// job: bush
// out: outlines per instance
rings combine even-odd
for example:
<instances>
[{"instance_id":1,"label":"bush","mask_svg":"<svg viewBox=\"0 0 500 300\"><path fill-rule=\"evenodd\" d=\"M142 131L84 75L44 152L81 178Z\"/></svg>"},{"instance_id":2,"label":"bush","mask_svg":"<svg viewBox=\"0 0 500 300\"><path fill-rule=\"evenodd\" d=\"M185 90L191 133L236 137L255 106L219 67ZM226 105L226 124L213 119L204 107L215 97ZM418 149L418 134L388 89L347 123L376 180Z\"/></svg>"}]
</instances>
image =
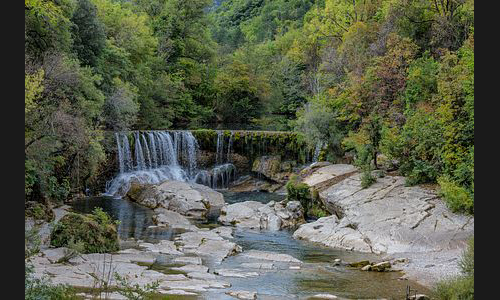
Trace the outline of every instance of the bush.
<instances>
[{"instance_id":1,"label":"bush","mask_svg":"<svg viewBox=\"0 0 500 300\"><path fill-rule=\"evenodd\" d=\"M118 237L116 229L116 223L112 221L110 217L104 212L100 208L96 208L92 214L83 215L81 214L71 213L65 216L55 225L51 235L51 245L57 247L69 246L73 244L83 243L83 253L95 253L114 252L119 250L119 246Z\"/></svg>"},{"instance_id":2,"label":"bush","mask_svg":"<svg viewBox=\"0 0 500 300\"><path fill-rule=\"evenodd\" d=\"M436 298L443 300L474 300L474 278L471 276L467 276L465 277L459 277L439 282L435 288L436 292Z\"/></svg>"},{"instance_id":3,"label":"bush","mask_svg":"<svg viewBox=\"0 0 500 300\"><path fill-rule=\"evenodd\" d=\"M25 203L25 217L30 217L36 220L43 220L49 222L53 220L55 216L53 211L48 207L39 202L32 201L28 201L26 202Z\"/></svg>"},{"instance_id":4,"label":"bush","mask_svg":"<svg viewBox=\"0 0 500 300\"><path fill-rule=\"evenodd\" d=\"M445 200L448 206L452 211L457 212L472 214L474 213L474 201L473 197L465 188L458 185L447 177L443 177L438 178L438 182L440 187L440 194Z\"/></svg>"},{"instance_id":5,"label":"bush","mask_svg":"<svg viewBox=\"0 0 500 300\"><path fill-rule=\"evenodd\" d=\"M367 188L376 182L376 178L371 174L371 170L370 168L366 168L363 172L361 176L361 184L362 188Z\"/></svg>"}]
</instances>

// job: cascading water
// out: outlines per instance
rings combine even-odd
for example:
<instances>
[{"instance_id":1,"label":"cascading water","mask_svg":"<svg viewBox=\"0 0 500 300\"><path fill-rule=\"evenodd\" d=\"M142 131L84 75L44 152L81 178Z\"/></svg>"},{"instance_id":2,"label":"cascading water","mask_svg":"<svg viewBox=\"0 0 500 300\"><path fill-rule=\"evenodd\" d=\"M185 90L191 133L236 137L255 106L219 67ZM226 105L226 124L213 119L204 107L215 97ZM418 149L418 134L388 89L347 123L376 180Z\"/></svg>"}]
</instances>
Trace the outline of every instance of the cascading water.
<instances>
[{"instance_id":1,"label":"cascading water","mask_svg":"<svg viewBox=\"0 0 500 300\"><path fill-rule=\"evenodd\" d=\"M157 184L166 180L175 180L200 183L215 188L227 188L230 182L234 180L236 175L236 169L234 165L225 163L224 155L224 137L221 131L217 141L217 164L211 171L197 170L197 159L199 147L195 137L188 131L152 131L148 132L136 132L129 134L123 132L115 133L118 154L119 174L106 185L106 194L119 197L125 195L129 189L131 181L146 184ZM130 144L135 145L131 150ZM229 147L227 157L231 151ZM128 142L130 137L132 142Z\"/></svg>"},{"instance_id":2,"label":"cascading water","mask_svg":"<svg viewBox=\"0 0 500 300\"><path fill-rule=\"evenodd\" d=\"M236 179L236 167L230 163L220 165L216 166L210 171L204 170L200 171L194 178L194 182L208 186L214 189L224 189L228 188L230 183Z\"/></svg>"},{"instance_id":3,"label":"cascading water","mask_svg":"<svg viewBox=\"0 0 500 300\"><path fill-rule=\"evenodd\" d=\"M316 145L312 161L315 162L317 162L318 161L320 152L323 146L323 142L318 142Z\"/></svg>"}]
</instances>

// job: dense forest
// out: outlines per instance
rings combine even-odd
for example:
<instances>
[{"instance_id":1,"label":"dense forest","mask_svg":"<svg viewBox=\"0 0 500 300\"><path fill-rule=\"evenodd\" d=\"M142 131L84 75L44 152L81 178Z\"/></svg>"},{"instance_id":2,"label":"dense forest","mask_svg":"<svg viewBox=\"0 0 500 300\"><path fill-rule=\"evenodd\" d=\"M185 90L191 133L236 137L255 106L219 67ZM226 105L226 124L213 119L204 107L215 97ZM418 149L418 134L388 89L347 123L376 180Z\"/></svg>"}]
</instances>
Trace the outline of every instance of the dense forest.
<instances>
[{"instance_id":1,"label":"dense forest","mask_svg":"<svg viewBox=\"0 0 500 300\"><path fill-rule=\"evenodd\" d=\"M358 165L369 171L377 167L383 158L396 164L400 173L407 177L407 184L436 183L453 210L473 214L474 193L474 0L215 0L25 0L25 199L47 202L62 202L72 193L82 192L86 182L91 181L106 158L102 143L104 132L133 129L199 128L218 126L224 128L238 123L240 127L301 131L311 146L322 144L325 148L323 159L334 161L348 153L354 153Z\"/></svg>"}]
</instances>

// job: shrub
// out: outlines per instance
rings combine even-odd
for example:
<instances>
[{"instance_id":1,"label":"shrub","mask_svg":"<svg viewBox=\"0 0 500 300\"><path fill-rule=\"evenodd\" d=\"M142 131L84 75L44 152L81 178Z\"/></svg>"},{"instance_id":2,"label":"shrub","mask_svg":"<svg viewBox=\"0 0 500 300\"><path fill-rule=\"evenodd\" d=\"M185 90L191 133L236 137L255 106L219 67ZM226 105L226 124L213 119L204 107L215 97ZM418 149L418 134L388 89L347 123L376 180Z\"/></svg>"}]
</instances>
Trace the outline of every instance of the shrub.
<instances>
[{"instance_id":1,"label":"shrub","mask_svg":"<svg viewBox=\"0 0 500 300\"><path fill-rule=\"evenodd\" d=\"M470 276L464 277L458 277L443 281L439 282L435 288L436 292L436 298L443 300L474 300L474 278Z\"/></svg>"},{"instance_id":2,"label":"shrub","mask_svg":"<svg viewBox=\"0 0 500 300\"><path fill-rule=\"evenodd\" d=\"M57 247L70 246L70 243L84 243L83 253L95 253L114 252L119 250L119 246L118 237L116 229L116 223L112 221L110 217L104 212L100 208L96 208L92 214L83 215L81 214L71 213L65 216L55 225L51 234L51 245Z\"/></svg>"},{"instance_id":3,"label":"shrub","mask_svg":"<svg viewBox=\"0 0 500 300\"><path fill-rule=\"evenodd\" d=\"M440 194L445 200L448 206L452 211L457 212L472 214L474 213L474 201L473 197L465 188L458 185L447 177L443 177L438 178L438 182L440 187Z\"/></svg>"},{"instance_id":4,"label":"shrub","mask_svg":"<svg viewBox=\"0 0 500 300\"><path fill-rule=\"evenodd\" d=\"M32 201L28 201L26 202L25 203L25 217L31 217L36 220L43 220L49 222L53 220L55 216L53 211L48 207L39 202Z\"/></svg>"},{"instance_id":5,"label":"shrub","mask_svg":"<svg viewBox=\"0 0 500 300\"><path fill-rule=\"evenodd\" d=\"M376 178L371 174L371 170L370 168L366 168L363 172L361 176L361 184L362 188L367 188L376 182Z\"/></svg>"}]
</instances>

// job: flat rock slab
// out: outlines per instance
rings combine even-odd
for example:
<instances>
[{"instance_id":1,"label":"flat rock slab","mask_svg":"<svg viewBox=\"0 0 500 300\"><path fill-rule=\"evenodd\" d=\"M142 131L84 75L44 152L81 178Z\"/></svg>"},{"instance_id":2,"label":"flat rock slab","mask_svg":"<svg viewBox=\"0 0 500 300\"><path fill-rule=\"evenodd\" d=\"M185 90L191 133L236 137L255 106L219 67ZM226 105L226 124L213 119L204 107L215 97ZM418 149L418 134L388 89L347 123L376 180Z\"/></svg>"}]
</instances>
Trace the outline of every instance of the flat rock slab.
<instances>
[{"instance_id":1,"label":"flat rock slab","mask_svg":"<svg viewBox=\"0 0 500 300\"><path fill-rule=\"evenodd\" d=\"M253 269L265 269L267 270L274 269L277 267L272 263L262 263L258 262L256 263L243 263L242 262L241 267Z\"/></svg>"},{"instance_id":2,"label":"flat rock slab","mask_svg":"<svg viewBox=\"0 0 500 300\"><path fill-rule=\"evenodd\" d=\"M180 267L175 267L170 269L188 273L191 272L208 272L208 267L201 265L194 265L191 264Z\"/></svg>"},{"instance_id":3,"label":"flat rock slab","mask_svg":"<svg viewBox=\"0 0 500 300\"><path fill-rule=\"evenodd\" d=\"M172 260L173 263L179 263L190 264L201 265L202 263L202 261L200 257L186 256L180 256L182 257L177 257Z\"/></svg>"},{"instance_id":4,"label":"flat rock slab","mask_svg":"<svg viewBox=\"0 0 500 300\"><path fill-rule=\"evenodd\" d=\"M217 269L214 271L214 275L215 274L226 277L236 277L241 278L254 277L259 276L259 273L255 272L248 272L238 269Z\"/></svg>"},{"instance_id":5,"label":"flat rock slab","mask_svg":"<svg viewBox=\"0 0 500 300\"><path fill-rule=\"evenodd\" d=\"M140 243L139 246L150 252L157 253L173 255L183 255L183 253L177 250L177 247L173 241L163 240L156 244L148 243Z\"/></svg>"},{"instance_id":6,"label":"flat rock slab","mask_svg":"<svg viewBox=\"0 0 500 300\"><path fill-rule=\"evenodd\" d=\"M157 226L162 227L167 227L175 229L193 230L197 230L197 227L190 222L186 217L177 212L169 210L162 208L158 208L153 211L157 214L153 216L153 220Z\"/></svg>"},{"instance_id":7,"label":"flat rock slab","mask_svg":"<svg viewBox=\"0 0 500 300\"><path fill-rule=\"evenodd\" d=\"M327 186L332 184L336 178L350 174L358 170L353 165L345 164L333 164L329 165L315 169L311 174L303 179L302 182L306 184L319 190Z\"/></svg>"},{"instance_id":8,"label":"flat rock slab","mask_svg":"<svg viewBox=\"0 0 500 300\"><path fill-rule=\"evenodd\" d=\"M278 253L270 252L255 250L250 250L242 253L241 255L247 258L257 260L269 260L277 262L298 263L302 263L301 261L288 254L282 254Z\"/></svg>"}]
</instances>

